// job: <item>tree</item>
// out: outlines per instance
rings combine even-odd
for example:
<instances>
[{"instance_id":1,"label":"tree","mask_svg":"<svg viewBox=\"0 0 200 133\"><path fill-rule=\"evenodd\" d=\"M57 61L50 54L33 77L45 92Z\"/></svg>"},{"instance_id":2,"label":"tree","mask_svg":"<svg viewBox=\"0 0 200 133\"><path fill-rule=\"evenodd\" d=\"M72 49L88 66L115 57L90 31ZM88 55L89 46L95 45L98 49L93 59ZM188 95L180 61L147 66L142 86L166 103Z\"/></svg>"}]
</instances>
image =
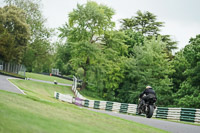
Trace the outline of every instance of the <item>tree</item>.
<instances>
[{"instance_id":1,"label":"tree","mask_svg":"<svg viewBox=\"0 0 200 133\"><path fill-rule=\"evenodd\" d=\"M169 75L173 73L173 68L170 61L167 58L167 56L165 52L163 52L165 48L165 43L161 42L161 38L155 39L154 37L151 41L145 40L144 45L145 46L135 46L134 49L135 57L132 59L127 60L127 64L125 68L125 74L126 76L124 82L120 85L119 94L120 96L124 96L127 101L124 102L132 102L136 103L139 95L145 88L145 86L150 85L154 88L157 94L158 100L157 102L159 106L163 106L170 105L172 101L172 83L169 77Z\"/></svg>"},{"instance_id":2,"label":"tree","mask_svg":"<svg viewBox=\"0 0 200 133\"><path fill-rule=\"evenodd\" d=\"M90 70L89 69L94 63L99 55L100 52L98 52L101 48L99 44L100 44L104 34L107 30L112 29L115 23L111 21L113 14L114 16L114 11L110 8L104 5L99 5L95 2L89 1L87 3L82 5L78 4L76 9L69 13L69 21L64 27L60 28L61 33L60 36L63 37L67 37L67 44L69 48L72 48L72 51L70 51L70 55L71 57L68 63L73 64L73 68L77 70L80 66L84 70L83 79L82 89L84 89L87 85L87 76L90 76L86 73Z\"/></svg>"},{"instance_id":3,"label":"tree","mask_svg":"<svg viewBox=\"0 0 200 133\"><path fill-rule=\"evenodd\" d=\"M99 83L97 87L102 91L100 91L102 95L100 96L107 100L115 100L119 99L117 98L119 86L123 81L124 77L124 63L127 58L126 56L128 52L127 45L125 45L125 41L126 37L124 33L120 31L109 31L111 32L107 32L104 36L103 43L102 55L103 54L101 58L102 61L98 64L96 65L100 65L101 71L99 78L96 78L97 81L95 81ZM99 85L100 83L102 84L100 85ZM100 86L102 87L100 88L99 86Z\"/></svg>"},{"instance_id":4,"label":"tree","mask_svg":"<svg viewBox=\"0 0 200 133\"><path fill-rule=\"evenodd\" d=\"M94 43L100 40L101 39L101 35L103 35L105 31L106 31L113 28L115 24L115 23L111 21L112 16L114 15L114 11L110 8L104 5L99 5L95 2L90 1L82 5L78 4L76 9L69 13L69 22L65 24L66 25L59 29L62 33L60 35L61 37L65 37L67 36L69 41L72 42L82 41L85 40L91 42L89 43ZM71 35L74 34L76 35L76 36Z\"/></svg>"},{"instance_id":5,"label":"tree","mask_svg":"<svg viewBox=\"0 0 200 133\"><path fill-rule=\"evenodd\" d=\"M135 52L134 54L134 46L143 46L144 44L145 37L139 32L136 32L131 29L126 29L128 30L123 30L123 31L126 36L125 42L124 42L128 47L128 55L126 56L130 57L134 56Z\"/></svg>"},{"instance_id":6,"label":"tree","mask_svg":"<svg viewBox=\"0 0 200 133\"><path fill-rule=\"evenodd\" d=\"M172 59L172 50L177 49L177 42L172 40L170 37L170 35L162 35L158 32L162 29L159 29L164 26L164 23L162 22L158 22L157 19L156 15L152 14L152 13L147 11L143 13L139 10L136 14L138 15L131 18L126 18L121 20L122 26L121 25L121 30L126 31L130 31L132 30L137 33L140 33L148 39L151 40L153 36L157 36L156 37L160 36L162 37L162 41L166 43L166 51L170 59Z\"/></svg>"},{"instance_id":7,"label":"tree","mask_svg":"<svg viewBox=\"0 0 200 133\"><path fill-rule=\"evenodd\" d=\"M176 49L178 49L177 44L178 42L177 41L173 41L170 37L170 35L161 35L162 40L161 38L161 40L166 43L166 47L165 50L170 60L172 60L173 56L172 51Z\"/></svg>"},{"instance_id":8,"label":"tree","mask_svg":"<svg viewBox=\"0 0 200 133\"><path fill-rule=\"evenodd\" d=\"M2 8L0 8L0 56L4 61L9 62L13 61L17 63L21 63L23 55L24 50L28 42L30 36L30 32L28 24L26 22L24 15L25 14L24 11L14 6L6 6Z\"/></svg>"},{"instance_id":9,"label":"tree","mask_svg":"<svg viewBox=\"0 0 200 133\"><path fill-rule=\"evenodd\" d=\"M31 41L29 42L35 42L33 41L39 37L45 40L46 38L47 40L50 35L50 34L48 30L45 26L44 24L46 21L46 19L42 16L40 4L40 0L5 0L3 1L9 5L13 5L19 8L24 10L25 11L24 15L28 24L29 24L31 31Z\"/></svg>"},{"instance_id":10,"label":"tree","mask_svg":"<svg viewBox=\"0 0 200 133\"><path fill-rule=\"evenodd\" d=\"M70 63L68 63L71 58L71 54L70 53L72 50L70 46L61 39L55 43L56 48L54 49L56 49L55 54L55 59L54 66L59 69L59 73L60 72L64 75L68 75L73 74L75 73Z\"/></svg>"},{"instance_id":11,"label":"tree","mask_svg":"<svg viewBox=\"0 0 200 133\"><path fill-rule=\"evenodd\" d=\"M175 54L173 61L172 59L172 63L174 67L175 71L172 76L173 86L173 93L176 94L176 93L180 88L181 83L185 80L186 80L187 76L184 73L189 67L190 66L183 53L183 50L180 51Z\"/></svg>"},{"instance_id":12,"label":"tree","mask_svg":"<svg viewBox=\"0 0 200 133\"><path fill-rule=\"evenodd\" d=\"M25 53L23 58L23 62L25 66L26 66L28 71L41 72L45 71L48 72L51 66L52 61L52 48L50 40L53 32L53 30L46 27L45 24L46 20L42 15L41 8L40 10L41 3L40 5L40 0L3 0L9 5L13 5L24 10L25 12L24 17L25 15L26 21L30 27L31 35L30 40L25 50Z\"/></svg>"},{"instance_id":13,"label":"tree","mask_svg":"<svg viewBox=\"0 0 200 133\"><path fill-rule=\"evenodd\" d=\"M184 107L188 107L199 108L200 102L199 103L200 99L200 35L197 35L196 38L191 38L189 44L183 49L183 53L184 57L188 63L186 70L183 73L184 77L186 77L184 81L180 84L180 88L175 95L176 101L175 99L175 103L179 106Z\"/></svg>"},{"instance_id":14,"label":"tree","mask_svg":"<svg viewBox=\"0 0 200 133\"><path fill-rule=\"evenodd\" d=\"M136 12L137 16L133 17L130 19L122 19L122 21L121 21L123 29L133 29L137 32L141 32L143 35L148 36L158 35L159 30L160 32L160 27L163 27L163 22L157 22L156 20L156 16L153 14L149 12L148 11L143 13L140 10Z\"/></svg>"}]
</instances>

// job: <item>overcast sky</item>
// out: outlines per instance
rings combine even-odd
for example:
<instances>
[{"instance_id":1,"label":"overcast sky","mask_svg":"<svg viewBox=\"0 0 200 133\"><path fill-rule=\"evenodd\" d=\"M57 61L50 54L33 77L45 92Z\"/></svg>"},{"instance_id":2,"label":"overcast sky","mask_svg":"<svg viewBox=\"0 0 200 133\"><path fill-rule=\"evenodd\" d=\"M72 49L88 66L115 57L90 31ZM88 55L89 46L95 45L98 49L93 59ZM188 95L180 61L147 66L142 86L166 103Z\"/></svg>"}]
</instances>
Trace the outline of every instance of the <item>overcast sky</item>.
<instances>
[{"instance_id":1,"label":"overcast sky","mask_svg":"<svg viewBox=\"0 0 200 133\"><path fill-rule=\"evenodd\" d=\"M200 34L200 0L93 0L100 4L104 4L114 9L115 13L113 20L117 23L117 27L119 27L119 20L123 18L129 18L136 15L137 10L145 11L149 11L157 16L158 21L165 22L165 27L162 28L161 34L167 34L171 35L174 40L179 42L178 45L179 49L183 48L188 42L191 37L195 37L198 34ZM56 28L62 26L68 19L68 15L77 5L77 3L82 4L86 3L88 0L41 0L43 5L42 9L44 17L48 18L47 19L47 25L52 28Z\"/></svg>"}]
</instances>

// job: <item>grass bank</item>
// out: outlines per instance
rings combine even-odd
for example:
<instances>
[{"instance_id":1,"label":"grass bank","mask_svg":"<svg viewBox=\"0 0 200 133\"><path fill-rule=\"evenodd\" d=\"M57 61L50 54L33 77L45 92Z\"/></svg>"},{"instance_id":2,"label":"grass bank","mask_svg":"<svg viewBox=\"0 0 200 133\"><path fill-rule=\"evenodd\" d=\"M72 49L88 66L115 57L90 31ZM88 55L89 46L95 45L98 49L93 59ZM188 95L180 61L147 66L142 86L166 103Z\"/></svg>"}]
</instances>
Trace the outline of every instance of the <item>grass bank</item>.
<instances>
[{"instance_id":1,"label":"grass bank","mask_svg":"<svg viewBox=\"0 0 200 133\"><path fill-rule=\"evenodd\" d=\"M129 133L135 132L140 133L161 133L165 131L151 127L141 124L108 115L95 112L70 104L56 100L53 96L53 92L56 91L66 94L66 93L73 94L70 89L70 88L59 86L36 82L24 80L9 80L17 85L20 89L24 90L27 95L22 95L8 92L4 91L0 91L0 132L2 133L6 132L13 133L32 133L39 132L46 133L53 132L64 133L68 132L73 133L122 133L120 132Z\"/></svg>"},{"instance_id":2,"label":"grass bank","mask_svg":"<svg viewBox=\"0 0 200 133\"><path fill-rule=\"evenodd\" d=\"M71 89L71 87L63 86L58 85L50 84L39 82L28 80L23 80L9 79L9 81L11 81L13 83L25 92L28 96L35 97L41 99L53 101L57 101L54 97L54 91L59 92L63 94L69 94L73 96L74 96L74 94Z\"/></svg>"},{"instance_id":3,"label":"grass bank","mask_svg":"<svg viewBox=\"0 0 200 133\"><path fill-rule=\"evenodd\" d=\"M33 73L26 72L26 77L40 80L49 81L54 82L55 79L58 83L72 84L74 82L65 79L59 78L58 77L45 75Z\"/></svg>"}]
</instances>

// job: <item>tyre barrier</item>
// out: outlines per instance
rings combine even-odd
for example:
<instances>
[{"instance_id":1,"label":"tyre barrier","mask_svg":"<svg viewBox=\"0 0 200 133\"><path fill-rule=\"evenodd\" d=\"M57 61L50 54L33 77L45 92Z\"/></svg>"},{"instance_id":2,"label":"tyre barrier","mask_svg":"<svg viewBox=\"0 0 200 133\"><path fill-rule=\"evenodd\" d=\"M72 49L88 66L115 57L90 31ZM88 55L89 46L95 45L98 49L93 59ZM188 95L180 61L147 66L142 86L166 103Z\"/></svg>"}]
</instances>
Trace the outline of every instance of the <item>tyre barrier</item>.
<instances>
[{"instance_id":1,"label":"tyre barrier","mask_svg":"<svg viewBox=\"0 0 200 133\"><path fill-rule=\"evenodd\" d=\"M137 106L136 104L132 104L122 103L107 101L99 101L84 99L86 100L82 99L73 97L70 95L66 95L56 92L55 91L54 96L55 98L61 101L62 101L75 104L79 106L80 106L96 109L105 110L119 113L123 113L136 114Z\"/></svg>"},{"instance_id":2,"label":"tyre barrier","mask_svg":"<svg viewBox=\"0 0 200 133\"><path fill-rule=\"evenodd\" d=\"M56 92L54 92L54 97L59 100L62 101L70 103L74 103L75 100L74 99L71 95L66 95ZM74 100L74 101L73 102L73 100Z\"/></svg>"},{"instance_id":3,"label":"tyre barrier","mask_svg":"<svg viewBox=\"0 0 200 133\"><path fill-rule=\"evenodd\" d=\"M85 107L97 109L110 111L120 113L125 113L129 114L138 115L137 110L137 104L120 103L116 102L107 101L103 101L89 100L82 96L77 90L77 80L75 76L74 76L73 80L74 82L72 86L72 90L74 93L76 97L76 98L69 95L65 95L57 92L54 93L54 97L59 100L70 103L76 104L76 105ZM161 107L157 107L154 111L153 117L156 118L167 119L181 121L191 122L198 123L200 124L200 109L186 108L175 108ZM140 115L143 116L145 115Z\"/></svg>"},{"instance_id":4,"label":"tyre barrier","mask_svg":"<svg viewBox=\"0 0 200 133\"><path fill-rule=\"evenodd\" d=\"M200 109L188 108L170 108L162 107L158 107L154 112L154 117L158 118L167 119L176 120L189 122L200 123Z\"/></svg>"},{"instance_id":5,"label":"tyre barrier","mask_svg":"<svg viewBox=\"0 0 200 133\"><path fill-rule=\"evenodd\" d=\"M56 92L55 91L54 96L55 98L62 101L75 104L76 105L90 108L103 110L110 111L118 113L123 113L137 115L137 105L135 104L122 103L107 101L99 101L93 100L83 99L76 97L77 98L70 96L72 95L66 95ZM154 111L153 117L157 118L174 120L190 122L199 123L200 125L200 109L184 108L173 108L161 107L157 107Z\"/></svg>"},{"instance_id":6,"label":"tyre barrier","mask_svg":"<svg viewBox=\"0 0 200 133\"><path fill-rule=\"evenodd\" d=\"M136 114L137 106L136 104L132 104L122 103L107 101L103 101L87 100L83 100L82 102L82 106L90 108L103 110L110 111L118 113L125 113L132 114Z\"/></svg>"},{"instance_id":7,"label":"tyre barrier","mask_svg":"<svg viewBox=\"0 0 200 133\"><path fill-rule=\"evenodd\" d=\"M82 102L84 100L77 97L75 98L73 98L75 99L71 101L74 101L74 104L80 106L82 106Z\"/></svg>"}]
</instances>

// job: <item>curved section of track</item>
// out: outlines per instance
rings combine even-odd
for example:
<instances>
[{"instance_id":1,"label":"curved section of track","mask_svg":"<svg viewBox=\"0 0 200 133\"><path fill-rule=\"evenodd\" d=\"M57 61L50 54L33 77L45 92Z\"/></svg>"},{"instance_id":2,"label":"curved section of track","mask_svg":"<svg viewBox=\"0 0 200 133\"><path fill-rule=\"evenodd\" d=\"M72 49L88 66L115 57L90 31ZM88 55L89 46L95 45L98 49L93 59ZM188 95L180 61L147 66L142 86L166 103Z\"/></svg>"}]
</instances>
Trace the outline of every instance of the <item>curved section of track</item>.
<instances>
[{"instance_id":1,"label":"curved section of track","mask_svg":"<svg viewBox=\"0 0 200 133\"><path fill-rule=\"evenodd\" d=\"M0 90L4 90L12 92L21 94L25 94L23 91L16 86L7 80L10 78L12 78L13 80L13 78L8 76L0 75ZM16 77L15 79L17 79Z\"/></svg>"}]
</instances>

